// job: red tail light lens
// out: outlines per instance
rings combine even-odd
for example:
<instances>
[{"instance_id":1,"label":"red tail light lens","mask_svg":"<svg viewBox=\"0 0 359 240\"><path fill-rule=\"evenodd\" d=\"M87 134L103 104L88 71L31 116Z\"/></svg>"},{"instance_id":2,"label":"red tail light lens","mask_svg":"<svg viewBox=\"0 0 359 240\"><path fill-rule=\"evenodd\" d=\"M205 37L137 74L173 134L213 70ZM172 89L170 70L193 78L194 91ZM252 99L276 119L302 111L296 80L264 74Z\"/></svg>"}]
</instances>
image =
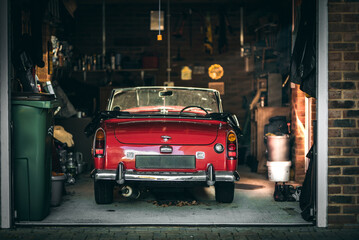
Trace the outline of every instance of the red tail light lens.
<instances>
[{"instance_id":1,"label":"red tail light lens","mask_svg":"<svg viewBox=\"0 0 359 240\"><path fill-rule=\"evenodd\" d=\"M232 131L230 131L227 136L227 155L230 160L234 160L237 159L237 139L236 134Z\"/></svg>"},{"instance_id":2,"label":"red tail light lens","mask_svg":"<svg viewBox=\"0 0 359 240\"><path fill-rule=\"evenodd\" d=\"M94 149L94 153L95 157L104 157L105 151L105 134L103 129L98 129L100 130L97 130L95 137Z\"/></svg>"},{"instance_id":3,"label":"red tail light lens","mask_svg":"<svg viewBox=\"0 0 359 240\"><path fill-rule=\"evenodd\" d=\"M228 143L228 150L231 151L236 151L236 145L234 143L230 143L229 145Z\"/></svg>"}]
</instances>

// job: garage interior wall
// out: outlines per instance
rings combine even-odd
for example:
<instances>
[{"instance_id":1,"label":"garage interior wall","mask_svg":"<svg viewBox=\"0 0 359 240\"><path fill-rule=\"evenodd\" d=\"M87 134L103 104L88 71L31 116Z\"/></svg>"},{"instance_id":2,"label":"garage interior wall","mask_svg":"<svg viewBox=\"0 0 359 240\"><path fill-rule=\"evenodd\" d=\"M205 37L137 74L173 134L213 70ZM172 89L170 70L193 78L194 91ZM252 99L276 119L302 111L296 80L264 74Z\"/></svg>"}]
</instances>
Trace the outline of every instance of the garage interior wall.
<instances>
[{"instance_id":1,"label":"garage interior wall","mask_svg":"<svg viewBox=\"0 0 359 240\"><path fill-rule=\"evenodd\" d=\"M255 88L254 83L259 74L253 74L255 61L253 51L248 55L249 71L245 71L245 58L241 57L240 32L240 5L234 4L181 4L173 3L170 10L171 22L171 78L175 86L208 87L208 82L224 82L224 94L222 98L225 110L237 114L243 126L247 110L244 101L250 101ZM129 64L138 62L143 55L159 57L158 71L148 73L148 77L155 76L154 85L162 85L167 79L167 31L167 22L165 22L165 28L163 32L163 41L156 41L157 31L149 31L149 23L150 11L158 9L158 5L150 5L142 4L140 9L136 4L106 4L106 51L110 54L120 53L124 65L126 60ZM78 8L75 16L74 33L72 40L74 47L75 56L92 55L102 53L101 5L82 3ZM260 32L255 33L255 28L271 21L290 21L290 15L279 14L278 8L273 8L266 13L262 11L253 12L250 8L244 8L245 29L244 42L250 46L260 41ZM113 86L125 87L130 86L140 86L144 84L139 81L139 74L114 73L110 76L102 76L102 78L111 78ZM213 54L204 54L205 18L210 15L213 34ZM181 68L188 65L193 70L195 66L204 66L205 74L192 74L192 80L188 81L181 80ZM217 80L212 80L208 77L207 70L210 65L215 63L225 66L223 79ZM221 52L219 45L220 31L219 19L222 15L226 17L227 23L226 43ZM282 66L274 62L267 62L261 74L270 71L277 72L288 66ZM91 82L101 77L98 73L89 73L86 82ZM79 82L83 76L81 72L71 76ZM165 2L161 8L166 10ZM289 49L288 45L282 47ZM230 26L232 32L228 31ZM283 58L288 57L288 53Z\"/></svg>"},{"instance_id":2,"label":"garage interior wall","mask_svg":"<svg viewBox=\"0 0 359 240\"><path fill-rule=\"evenodd\" d=\"M328 222L329 226L346 225L359 225L359 118L359 44L358 16L359 10L359 3L341 0L337 1L329 1L328 9L329 33L329 66L329 133L328 152L329 156L328 167Z\"/></svg>"}]
</instances>

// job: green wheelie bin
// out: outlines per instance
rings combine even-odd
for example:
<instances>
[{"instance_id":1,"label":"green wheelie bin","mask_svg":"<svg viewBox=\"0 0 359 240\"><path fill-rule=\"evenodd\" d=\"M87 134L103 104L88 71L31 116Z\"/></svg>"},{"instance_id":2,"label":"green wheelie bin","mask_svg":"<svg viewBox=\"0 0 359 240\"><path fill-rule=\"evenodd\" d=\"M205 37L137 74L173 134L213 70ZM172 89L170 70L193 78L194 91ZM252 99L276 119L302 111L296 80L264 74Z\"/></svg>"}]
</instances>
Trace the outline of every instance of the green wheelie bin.
<instances>
[{"instance_id":1,"label":"green wheelie bin","mask_svg":"<svg viewBox=\"0 0 359 240\"><path fill-rule=\"evenodd\" d=\"M54 124L53 116L55 109L58 105L54 95L48 94L22 93L12 94L12 121L13 125L12 136L12 152L13 164L15 216L17 221L41 221L50 213L51 191L52 147Z\"/></svg>"}]
</instances>

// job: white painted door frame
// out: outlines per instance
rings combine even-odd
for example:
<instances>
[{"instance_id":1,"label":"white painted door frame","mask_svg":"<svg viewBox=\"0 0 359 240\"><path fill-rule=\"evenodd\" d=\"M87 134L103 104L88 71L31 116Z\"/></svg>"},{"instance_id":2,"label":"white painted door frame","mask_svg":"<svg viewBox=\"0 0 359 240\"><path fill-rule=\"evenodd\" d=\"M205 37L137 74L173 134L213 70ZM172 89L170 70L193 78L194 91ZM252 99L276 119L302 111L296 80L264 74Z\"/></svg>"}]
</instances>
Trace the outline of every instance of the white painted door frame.
<instances>
[{"instance_id":1,"label":"white painted door frame","mask_svg":"<svg viewBox=\"0 0 359 240\"><path fill-rule=\"evenodd\" d=\"M326 227L327 225L328 188L328 114L328 0L317 0L317 137L316 141L317 149L317 178L316 195L317 193L316 203L317 219L316 223L318 227Z\"/></svg>"},{"instance_id":2,"label":"white painted door frame","mask_svg":"<svg viewBox=\"0 0 359 240\"><path fill-rule=\"evenodd\" d=\"M9 82L10 84L9 75L9 54L10 50L9 39L9 4L8 0L0 1L0 95L0 146L0 167L1 171L0 174L1 190L0 194L1 208L1 228L10 228L12 219L11 210L12 208L11 203L11 175L10 140L10 126L9 122L10 118L10 103Z\"/></svg>"}]
</instances>

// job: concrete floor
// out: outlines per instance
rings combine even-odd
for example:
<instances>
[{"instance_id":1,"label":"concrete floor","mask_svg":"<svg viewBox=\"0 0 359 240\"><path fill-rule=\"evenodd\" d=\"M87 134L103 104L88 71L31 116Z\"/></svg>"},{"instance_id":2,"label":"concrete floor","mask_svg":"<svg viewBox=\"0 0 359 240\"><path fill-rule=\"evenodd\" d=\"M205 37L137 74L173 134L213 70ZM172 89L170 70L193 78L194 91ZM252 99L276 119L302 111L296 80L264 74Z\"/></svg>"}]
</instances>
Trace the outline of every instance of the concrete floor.
<instances>
[{"instance_id":1,"label":"concrete floor","mask_svg":"<svg viewBox=\"0 0 359 240\"><path fill-rule=\"evenodd\" d=\"M214 196L214 187L204 188L199 187L188 190L180 189L169 193L159 190L148 193L136 200L125 198L116 194L113 203L109 205L97 205L94 200L93 187L93 180L86 174L81 175L75 185L65 186L68 194L63 197L62 204L58 207L52 207L50 215L41 222L18 222L17 225L311 225L312 223L304 221L301 216L298 202L277 202L273 201L274 183L267 180L265 175L251 173L247 167L240 167L241 180L236 183L235 197L233 203L229 204L217 203ZM181 201L187 205L181 206L168 204Z\"/></svg>"}]
</instances>

